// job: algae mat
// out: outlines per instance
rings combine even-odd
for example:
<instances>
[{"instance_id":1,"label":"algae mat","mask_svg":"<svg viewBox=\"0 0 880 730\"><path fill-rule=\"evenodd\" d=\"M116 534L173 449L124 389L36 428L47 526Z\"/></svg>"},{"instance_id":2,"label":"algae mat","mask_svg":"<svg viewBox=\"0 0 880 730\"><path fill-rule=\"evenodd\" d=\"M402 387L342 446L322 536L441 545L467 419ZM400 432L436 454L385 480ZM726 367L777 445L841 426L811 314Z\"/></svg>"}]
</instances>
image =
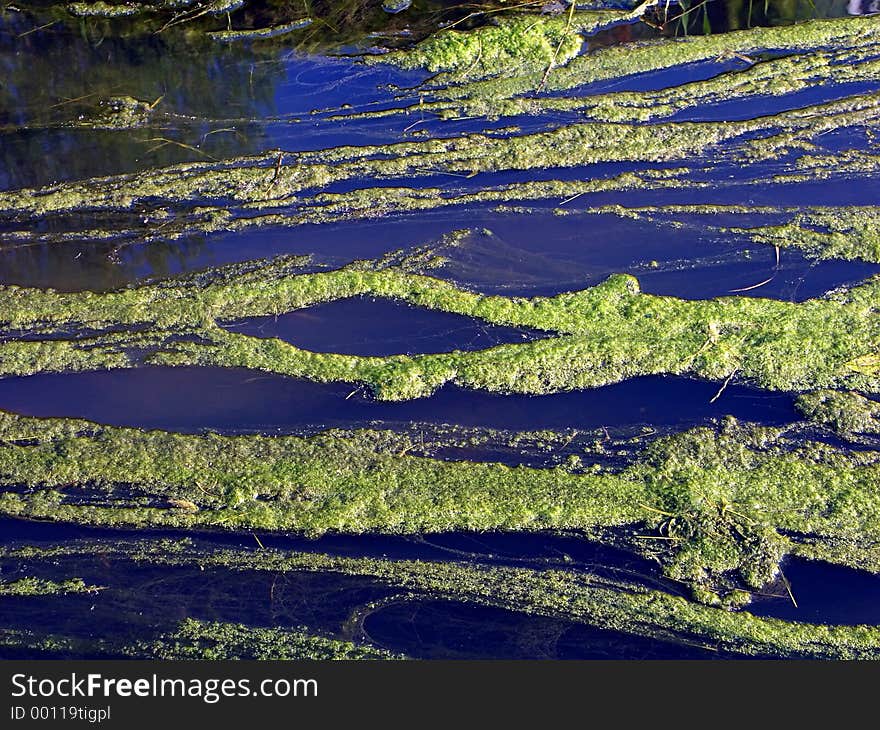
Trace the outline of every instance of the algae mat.
<instances>
[{"instance_id":1,"label":"algae mat","mask_svg":"<svg viewBox=\"0 0 880 730\"><path fill-rule=\"evenodd\" d=\"M131 3L22 4L2 16L0 52L11 83L3 85L0 261L0 653L10 657L309 658L696 657L876 658L880 653L880 614L860 609L880 593L880 164L880 19L847 16L844 6L767 4L757 11L727 2L723 23L712 3L673 18L656 2L639 8L427 5L397 13L316 7L312 15L249 3ZM147 376L165 373L188 392L174 428L147 428L167 403ZM823 586L828 575L846 590L834 603ZM127 373L125 399L107 384Z\"/></svg>"}]
</instances>

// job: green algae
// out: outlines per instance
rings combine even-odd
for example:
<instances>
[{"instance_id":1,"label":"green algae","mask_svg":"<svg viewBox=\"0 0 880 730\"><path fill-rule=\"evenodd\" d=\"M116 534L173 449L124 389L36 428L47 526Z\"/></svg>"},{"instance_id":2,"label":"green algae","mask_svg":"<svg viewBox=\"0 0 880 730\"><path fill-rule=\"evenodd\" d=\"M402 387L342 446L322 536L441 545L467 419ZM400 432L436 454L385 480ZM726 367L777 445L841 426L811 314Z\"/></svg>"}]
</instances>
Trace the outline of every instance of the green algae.
<instances>
[{"instance_id":1,"label":"green algae","mask_svg":"<svg viewBox=\"0 0 880 730\"><path fill-rule=\"evenodd\" d=\"M214 31L207 33L210 37L219 42L230 42L263 40L285 35L306 28L312 24L312 20L309 17L301 20L277 26L255 29L239 30Z\"/></svg>"},{"instance_id":2,"label":"green algae","mask_svg":"<svg viewBox=\"0 0 880 730\"><path fill-rule=\"evenodd\" d=\"M799 554L799 535L824 546L824 560L880 572L880 466L875 451L852 453L815 442L787 438L788 428L759 428L728 421L715 428L700 428L655 440L619 469L541 468L437 459L409 454L415 445L411 436L383 431L327 431L310 437L192 436L104 427L67 420L41 421L5 415L2 424L0 513L15 517L118 526L293 530L315 536L326 532L406 534L468 530L581 530L660 561L668 576L705 590L757 589L773 578L780 560L789 553Z\"/></svg>"},{"instance_id":3,"label":"green algae","mask_svg":"<svg viewBox=\"0 0 880 730\"><path fill-rule=\"evenodd\" d=\"M452 29L437 32L411 49L387 54L372 60L384 63L392 63L406 69L425 68L432 72L445 72L456 82L469 81L500 75L513 76L544 71L549 64L564 65L582 50L583 36L619 21L624 17L624 13L616 11L577 12L572 18L529 15L512 15L499 18L496 25L486 26L465 32ZM436 83L441 79L434 78L431 82Z\"/></svg>"},{"instance_id":4,"label":"green algae","mask_svg":"<svg viewBox=\"0 0 880 730\"><path fill-rule=\"evenodd\" d=\"M61 594L94 593L102 589L98 587L87 585L82 579L78 578L67 579L60 582L29 576L9 581L0 581L0 596L44 596Z\"/></svg>"},{"instance_id":5,"label":"green algae","mask_svg":"<svg viewBox=\"0 0 880 730\"><path fill-rule=\"evenodd\" d=\"M871 205L793 207L708 204L627 207L619 205L603 206L581 211L593 214L612 214L626 218L682 228L687 227L704 231L710 234L743 236L755 243L780 248L797 248L809 257L822 260L833 259L858 260L880 263L880 208ZM773 218L773 223L731 225L736 218L748 220ZM722 216L727 222L722 226L715 221Z\"/></svg>"},{"instance_id":6,"label":"green algae","mask_svg":"<svg viewBox=\"0 0 880 730\"><path fill-rule=\"evenodd\" d=\"M774 576L782 559L792 554L879 571L876 455L791 437L789 431L728 424L655 440L622 466L603 468L581 453L555 469L444 461L420 453L412 436L370 431L325 433L308 439L150 434L65 420L43 422L6 416L0 437L0 512L14 516L107 525L281 529L316 535L329 531L404 533L457 530L574 530L658 560L667 576L687 584L698 602L732 608ZM852 177L877 172L870 155L854 150L823 156L816 140L838 130L869 130L877 122L878 94L864 94L742 122L669 122L674 115L716 103L793 94L816 85L877 80L877 23L838 21L604 50L577 56L580 42L563 17L530 26L520 18L470 34L441 33L418 50L434 50L433 62L402 53L414 65L436 63L434 99L418 107L451 120L463 114L504 115L575 111L587 121L533 134L460 134L447 139L301 153L278 152L0 193L5 225L55 219L66 229L97 213L86 234L97 239L140 234L112 216L143 208L144 226L163 225L162 236L371 217L475 203L558 199L596 192L706 186L722 162L739 161L756 182L773 169L773 184L838 176L834 163L850 160ZM848 389L878 392L877 281L799 304L731 297L699 303L642 294L634 278L619 275L592 289L536 298L487 297L426 274L424 265L363 262L339 271L303 272L304 262L282 262L99 294L1 288L0 317L8 340L0 344L0 375L155 365L239 366L317 380L360 383L388 401L422 397L447 383L501 392L544 393L601 385L639 375L663 373L745 382L779 390L827 389L802 395L797 404L822 434L826 428L848 439L875 432L873 402ZM577 620L647 636L698 641L740 654L859 658L877 657L876 628L794 625L713 609L639 587L596 583L570 572L511 572L467 567L270 556L263 569L330 570L370 576L434 596ZM364 293L548 333L542 341L476 352L370 358L307 352L280 341L246 337L221 328L229 320L280 313ZM875 210L866 208L791 210L780 225L724 229L768 246L799 246L813 256L878 260ZM191 621L149 649L164 656L266 656L276 646L295 658L309 652L362 651L320 636ZM387 187L402 177L431 182L438 173L472 177L503 171L575 167L633 163L638 172L572 182L531 182L481 188ZM580 95L580 85L731 57L754 54L750 68L662 91ZM128 129L145 122L145 103L131 100L106 128ZM193 558L251 570L260 560L228 554ZM72 325L89 333L85 338L55 339ZM459 45L460 59L443 60L443 44ZM549 91L574 91L573 97L533 95L544 83ZM355 183L353 192L326 192L337 182ZM67 229L44 240L76 240ZM14 340L17 329L44 340Z\"/></svg>"},{"instance_id":7,"label":"green algae","mask_svg":"<svg viewBox=\"0 0 880 730\"><path fill-rule=\"evenodd\" d=\"M152 10L151 6L146 6L141 4L127 3L107 3L100 0L96 2L79 2L71 3L66 6L67 10L73 15L79 17L90 17L115 18L131 16Z\"/></svg>"},{"instance_id":8,"label":"green algae","mask_svg":"<svg viewBox=\"0 0 880 730\"><path fill-rule=\"evenodd\" d=\"M501 171L576 167L601 163L676 163L704 155L727 142L753 163L775 159L784 151L829 131L870 125L878 116L877 94L865 94L765 117L734 122L662 122L654 124L597 122L570 124L553 130L508 137L476 134L380 146L340 147L322 151L291 153L275 151L267 155L214 162L187 163L135 175L120 175L0 193L0 213L12 220L36 216L50 217L78 213L106 213L127 211L134 205L145 205L156 215L178 215L187 207L197 216L206 199L220 203L213 208L222 216L221 229L233 217L240 226L261 224L259 213L272 213L281 208L307 208L312 196L333 183L349 180L393 181L403 176L426 179L441 173L470 176ZM386 187L375 188L370 202L387 212ZM353 198L366 194L356 189Z\"/></svg>"},{"instance_id":9,"label":"green algae","mask_svg":"<svg viewBox=\"0 0 880 730\"><path fill-rule=\"evenodd\" d=\"M844 435L855 434L880 434L880 404L857 393L823 390L800 395L795 405L809 419L828 426L834 431Z\"/></svg>"},{"instance_id":10,"label":"green algae","mask_svg":"<svg viewBox=\"0 0 880 730\"><path fill-rule=\"evenodd\" d=\"M101 101L96 114L90 117L81 118L67 125L74 128L103 129L111 130L134 129L146 125L150 120L155 104L139 100L129 96L113 96Z\"/></svg>"},{"instance_id":11,"label":"green algae","mask_svg":"<svg viewBox=\"0 0 880 730\"><path fill-rule=\"evenodd\" d=\"M84 640L56 634L49 634L34 631L1 627L0 632L0 648L16 650L25 650L53 656L63 656L72 655L87 656L95 653L95 647L99 642Z\"/></svg>"},{"instance_id":12,"label":"green algae","mask_svg":"<svg viewBox=\"0 0 880 730\"><path fill-rule=\"evenodd\" d=\"M845 208L825 208L800 211L784 224L773 226L754 227L741 230L733 229L734 232L743 232L750 236L755 242L783 247L792 246L799 247L821 258L862 259L875 262L880 261L880 209L874 206L864 207L853 206Z\"/></svg>"},{"instance_id":13,"label":"green algae","mask_svg":"<svg viewBox=\"0 0 880 730\"><path fill-rule=\"evenodd\" d=\"M464 62L456 63L445 51L454 47L464 59L476 58L480 48L489 56L505 54L504 34L486 27L466 33L438 34L410 51L398 52L384 58L408 68L418 66L432 70L464 68L467 72L450 73L430 81L431 100L420 104L420 111L433 111L447 117L458 115L510 116L556 110L582 111L594 119L619 122L655 119L720 102L766 96L782 96L806 89L818 82L870 81L877 78L876 50L880 35L869 19L862 19L857 26L846 19L817 21L784 28L755 28L737 33L635 43L597 49L585 54L568 56L557 71L543 79L549 60L539 49L523 49L516 60L507 64L515 71L498 78L482 78ZM650 73L687 64L720 62L729 59L739 59L750 66L706 79L655 91L536 97L532 93L544 82L554 91L573 91L588 84L639 73ZM597 27L621 19L611 14L578 13L574 18ZM543 27L557 28L563 19L522 21L531 33L540 37ZM504 64L490 65L481 76L501 75Z\"/></svg>"},{"instance_id":14,"label":"green algae","mask_svg":"<svg viewBox=\"0 0 880 730\"><path fill-rule=\"evenodd\" d=\"M665 374L686 375L721 381L735 379L773 390L800 391L831 387L877 392L879 374L858 364L880 352L880 321L876 312L877 280L830 296L795 304L744 296L695 301L641 293L636 278L617 274L599 286L549 297L519 298L481 295L436 277L381 262L360 262L331 272L301 273L298 261L281 261L254 267L240 267L195 279L160 282L108 293L64 293L7 286L0 288L0 327L10 332L29 328L45 337L0 342L0 374L16 375L152 365L242 367L323 382L336 381L364 384L381 400L403 400L427 396L446 383L497 392L539 394L601 386L641 375ZM372 357L306 351L277 339L253 337L223 329L222 322L251 317L279 314L323 302L368 294L480 319L493 324L532 328L549 333L544 339L475 351ZM76 339L55 339L51 333L71 327L110 332Z\"/></svg>"},{"instance_id":15,"label":"green algae","mask_svg":"<svg viewBox=\"0 0 880 730\"><path fill-rule=\"evenodd\" d=\"M78 554L87 556L96 551L106 559L134 560L138 564L174 566L193 565L207 571L217 568L242 572L265 571L277 574L318 573L366 577L388 587L405 590L414 599L420 596L433 600L449 600L504 609L535 616L545 616L662 641L685 644L727 654L746 656L855 659L870 659L880 657L880 629L872 626L829 626L758 617L747 612L707 606L624 579L606 577L589 571L505 567L475 563L401 560L341 557L318 553L300 553L264 550L258 552L200 548L185 541L77 544L58 547L4 549L5 558L25 561L52 560Z\"/></svg>"},{"instance_id":16,"label":"green algae","mask_svg":"<svg viewBox=\"0 0 880 730\"><path fill-rule=\"evenodd\" d=\"M405 657L365 644L358 644L315 634L306 627L286 628L255 627L242 624L186 618L172 631L131 643L126 643L114 637L83 637L7 628L0 628L0 648L25 649L56 655L96 656L121 658L175 660L305 660L309 661L330 660L391 660Z\"/></svg>"},{"instance_id":17,"label":"green algae","mask_svg":"<svg viewBox=\"0 0 880 730\"><path fill-rule=\"evenodd\" d=\"M727 59L733 56L784 51L806 54L831 47L853 49L877 43L880 38L880 31L871 17L819 20L787 26L761 27L730 33L630 43L601 48L574 58L550 75L546 88L551 91L572 89L592 83L694 63ZM536 69L530 74L475 82L459 88L451 87L445 92L450 98L477 98L510 97L537 90L543 70Z\"/></svg>"},{"instance_id":18,"label":"green algae","mask_svg":"<svg viewBox=\"0 0 880 730\"><path fill-rule=\"evenodd\" d=\"M548 78L548 88L572 94L534 95L548 67L547 54L561 47L546 35L567 27L569 33L615 20L615 13L577 14L572 19L512 15L498 25L465 32L443 31L415 48L381 57L403 65L447 64L448 47L461 57L461 69L436 80L428 99L409 111L455 118L477 115L502 116L573 111L588 119L533 134L458 134L449 138L293 153L275 150L262 155L163 167L135 175L119 175L0 193L0 209L7 223L4 241L30 240L30 231L15 231L8 223L61 217L64 232L39 234L47 242L122 237L151 240L263 225L294 225L400 214L444 206L568 198L605 190L655 189L672 183L651 178L651 167L659 163L692 164L694 174L677 176L676 185L698 189L708 184L698 176L729 158L754 171L752 184L764 184L767 172L758 166L773 161L775 182L820 179L846 163L846 176L858 174L851 158L866 153L851 149L824 156L812 141L835 129L871 128L876 119L876 95L853 95L831 102L740 121L669 121L672 115L721 103L787 96L816 86L877 81L880 36L871 18L837 19L777 28L757 28L736 33L601 48L563 63L564 52ZM577 167L605 163L635 163L643 168L634 173L579 183L483 185L478 190L391 187L401 177L419 180L440 174L471 176L503 171ZM750 66L658 91L589 94L579 89L590 82L742 56ZM827 256L876 258L875 245L851 233L844 223L827 231L808 222L794 230L754 231L756 240L774 245L786 239ZM70 217L120 214L136 205L143 210L143 225L128 230L121 221L105 229L69 230ZM149 112L133 99L135 114L82 123L106 129L139 127ZM502 68L500 78L456 84L450 79ZM328 185L344 181L358 182L355 190L340 194L324 193ZM531 42L538 49L539 61L521 48ZM512 64L514 58L534 67L528 72ZM344 117L349 122L368 118L372 112ZM400 108L379 114L403 113Z\"/></svg>"},{"instance_id":19,"label":"green algae","mask_svg":"<svg viewBox=\"0 0 880 730\"><path fill-rule=\"evenodd\" d=\"M404 657L371 646L315 635L305 627L287 628L267 628L189 618L181 622L177 629L150 642L143 642L132 648L123 649L123 653L164 660L182 660L187 659L210 660L245 659L256 660L379 660L400 659Z\"/></svg>"}]
</instances>

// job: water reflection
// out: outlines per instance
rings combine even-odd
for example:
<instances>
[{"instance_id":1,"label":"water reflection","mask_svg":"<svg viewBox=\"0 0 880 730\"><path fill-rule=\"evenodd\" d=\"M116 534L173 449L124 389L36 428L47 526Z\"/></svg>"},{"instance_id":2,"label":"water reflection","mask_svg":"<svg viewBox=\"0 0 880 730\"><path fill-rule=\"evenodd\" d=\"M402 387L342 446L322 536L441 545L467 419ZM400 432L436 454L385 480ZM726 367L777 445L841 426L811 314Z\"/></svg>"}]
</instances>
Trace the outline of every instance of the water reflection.
<instances>
[{"instance_id":1,"label":"water reflection","mask_svg":"<svg viewBox=\"0 0 880 730\"><path fill-rule=\"evenodd\" d=\"M133 42L108 37L99 43L88 43L62 29L51 28L19 37L26 25L17 17L0 32L0 73L5 81L0 87L0 186L8 189L43 185L53 182L164 166L184 161L212 159L257 152L264 144L252 119L274 115L278 68L260 63L245 51L229 47L212 53L190 52L154 37ZM221 122L230 117L241 120L232 126Z\"/></svg>"},{"instance_id":2,"label":"water reflection","mask_svg":"<svg viewBox=\"0 0 880 730\"><path fill-rule=\"evenodd\" d=\"M866 15L880 13L880 0L849 0L847 7L847 12L851 15Z\"/></svg>"},{"instance_id":3,"label":"water reflection","mask_svg":"<svg viewBox=\"0 0 880 730\"><path fill-rule=\"evenodd\" d=\"M773 26L786 25L818 18L833 18L877 12L877 0L766 0L762 2L753 0L679 0L672 4L662 4L647 17L648 22L668 35L674 36L721 33L761 26Z\"/></svg>"}]
</instances>

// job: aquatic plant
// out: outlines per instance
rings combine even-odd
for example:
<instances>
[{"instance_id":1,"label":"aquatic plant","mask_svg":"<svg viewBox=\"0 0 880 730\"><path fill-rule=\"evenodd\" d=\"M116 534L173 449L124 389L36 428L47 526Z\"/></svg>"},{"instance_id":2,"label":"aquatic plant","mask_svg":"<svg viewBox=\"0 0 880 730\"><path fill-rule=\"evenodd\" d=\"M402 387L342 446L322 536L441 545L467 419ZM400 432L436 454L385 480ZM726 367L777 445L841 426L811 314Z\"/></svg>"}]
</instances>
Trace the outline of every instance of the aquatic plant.
<instances>
[{"instance_id":1,"label":"aquatic plant","mask_svg":"<svg viewBox=\"0 0 880 730\"><path fill-rule=\"evenodd\" d=\"M205 549L186 541L144 541L137 543L83 543L4 550L3 557L37 565L45 561L90 560L95 550L119 566L133 560L137 565L176 567L197 566L209 574L213 570L231 570L243 575L264 572L285 576L305 573L366 578L390 589L405 591L410 600L446 600L499 608L528 615L549 617L662 642L685 645L723 656L796 657L806 658L871 659L878 657L878 628L871 626L832 626L784 621L700 604L626 578L607 577L587 570L518 568L471 562L379 559L272 550L239 550ZM189 653L191 636L210 642L212 636L222 636L221 652L254 645L273 631L208 625L193 621L175 631L186 638L182 648L175 638L157 637L147 655ZM71 638L47 637L41 640L62 647L71 642ZM295 647L301 640L294 635L291 640ZM288 639L280 640L282 650ZM30 643L39 645L36 636Z\"/></svg>"},{"instance_id":2,"label":"aquatic plant","mask_svg":"<svg viewBox=\"0 0 880 730\"><path fill-rule=\"evenodd\" d=\"M408 534L468 530L578 530L661 561L668 575L700 589L703 598L741 586L757 589L773 578L780 560L789 553L803 554L862 569L880 572L880 475L875 451L850 452L817 442L785 436L790 429L741 425L731 419L715 428L699 428L655 440L620 468L538 468L440 459L408 454L415 446L411 436L385 431L328 431L309 437L190 435L102 427L80 421L27 419L6 414L2 420L0 511L11 516L107 525L293 530L314 536L327 532Z\"/></svg>"},{"instance_id":3,"label":"aquatic plant","mask_svg":"<svg viewBox=\"0 0 880 730\"><path fill-rule=\"evenodd\" d=\"M428 397L447 384L500 393L543 394L602 386L642 375L670 374L714 381L718 399L732 382L796 394L802 421L770 427L724 419L696 427L591 444L572 433L510 433L457 429L421 434L368 427L288 436L169 433L0 413L0 514L13 518L135 529L260 531L264 533L410 535L494 532L572 534L660 566L648 576L562 565L511 567L483 558L420 561L267 550L256 533L252 550L178 541L91 541L4 547L0 559L13 569L0 587L0 645L50 655L252 658L398 658L366 638L362 616L387 601L444 601L489 607L733 655L876 659L878 627L805 624L758 617L741 608L781 575L786 558L813 559L866 572L880 573L880 473L877 447L880 340L877 278L796 303L741 295L702 300L645 294L634 276L614 274L598 285L534 297L489 294L454 278L454 259L475 232L459 231L432 245L329 268L308 257L256 261L94 291L0 285L0 377L139 367L238 367L323 382L345 382L387 402ZM0 191L0 247L148 246L270 227L292 233L307 225L412 216L440 210L616 216L716 240L768 247L771 256L792 247L812 258L879 262L877 208L803 195L813 184L837 179L855 188L876 177L880 25L868 17L604 46L603 37L644 16L643 10L501 15L496 24L473 18L359 64L403 81L377 104L312 110L316 124L391 128L339 147L297 140L295 149L265 149L257 142L200 148L207 136L266 121L227 117L214 106L190 119L139 92L66 99L70 112L36 112L8 122L10 135L142 135L168 154L140 169L128 160L103 174L66 170ZM366 596L336 629L270 616L251 621L187 611L126 636L87 636L74 620L37 629L16 618L14 603L48 607L132 600L138 579L97 581L96 556L119 565L204 572L355 579ZM535 340L473 351L370 357L308 351L291 342L240 334L229 324L365 295L537 332ZM133 3L27 7L27 12L122 38L155 31L170 44L270 47L318 39L330 16L287 8L246 16L242 3L190 3L171 8ZM515 466L491 456L502 449L531 451ZM799 191L785 202L755 198L764 189ZM687 67L692 74L672 83L644 82ZM270 124L293 128L303 120L281 114Z\"/></svg>"}]
</instances>

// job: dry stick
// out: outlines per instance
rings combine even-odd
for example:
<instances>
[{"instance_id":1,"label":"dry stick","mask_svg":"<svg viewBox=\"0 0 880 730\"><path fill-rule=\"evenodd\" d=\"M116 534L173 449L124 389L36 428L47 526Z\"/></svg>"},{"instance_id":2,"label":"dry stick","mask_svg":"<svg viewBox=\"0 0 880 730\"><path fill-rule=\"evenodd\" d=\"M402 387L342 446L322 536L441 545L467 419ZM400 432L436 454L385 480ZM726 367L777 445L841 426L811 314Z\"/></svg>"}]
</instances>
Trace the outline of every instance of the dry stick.
<instances>
[{"instance_id":1,"label":"dry stick","mask_svg":"<svg viewBox=\"0 0 880 730\"><path fill-rule=\"evenodd\" d=\"M780 569L780 575L789 597L791 600L795 608L798 608L798 605L792 591L790 583Z\"/></svg>"},{"instance_id":2,"label":"dry stick","mask_svg":"<svg viewBox=\"0 0 880 730\"><path fill-rule=\"evenodd\" d=\"M575 200L580 197L586 193L586 191L582 191L564 200L557 205L557 207L561 207L566 204Z\"/></svg>"},{"instance_id":3,"label":"dry stick","mask_svg":"<svg viewBox=\"0 0 880 730\"><path fill-rule=\"evenodd\" d=\"M566 24L552 58L547 68L537 89L538 93L542 92L548 79L550 73L555 66L557 58L562 46L565 41L573 20L574 11L576 4L575 0L571 0L568 18Z\"/></svg>"},{"instance_id":4,"label":"dry stick","mask_svg":"<svg viewBox=\"0 0 880 730\"><path fill-rule=\"evenodd\" d=\"M428 120L423 118L406 127L401 133L405 134L417 126L430 120Z\"/></svg>"},{"instance_id":5,"label":"dry stick","mask_svg":"<svg viewBox=\"0 0 880 730\"><path fill-rule=\"evenodd\" d=\"M713 397L709 402L711 404L718 400L725 390L738 370L738 367L732 370L723 383L721 387L717 393Z\"/></svg>"},{"instance_id":6,"label":"dry stick","mask_svg":"<svg viewBox=\"0 0 880 730\"><path fill-rule=\"evenodd\" d=\"M648 9L661 4L664 0L646 0L646 1L633 10L633 11L624 17L624 20L632 20L639 19L646 13ZM669 4L667 0L667 9Z\"/></svg>"},{"instance_id":7,"label":"dry stick","mask_svg":"<svg viewBox=\"0 0 880 730\"><path fill-rule=\"evenodd\" d=\"M15 37L19 38L19 39L54 25L60 21L54 20L56 21L51 21L43 25L28 30Z\"/></svg>"},{"instance_id":8,"label":"dry stick","mask_svg":"<svg viewBox=\"0 0 880 730\"><path fill-rule=\"evenodd\" d=\"M209 12L210 12L210 7L201 9L197 6L194 10L187 12L186 11L174 17L154 34L158 35L167 29L185 22L191 21L203 16Z\"/></svg>"},{"instance_id":9,"label":"dry stick","mask_svg":"<svg viewBox=\"0 0 880 730\"><path fill-rule=\"evenodd\" d=\"M74 103L99 95L102 92L94 92L77 97L65 100L49 106L46 108L51 109Z\"/></svg>"},{"instance_id":10,"label":"dry stick","mask_svg":"<svg viewBox=\"0 0 880 730\"><path fill-rule=\"evenodd\" d=\"M150 153L168 145L175 145L179 147L199 154L213 161L218 162L217 158L216 158L193 146L163 137L153 137L142 141L147 142L159 142L161 143L149 149L146 153Z\"/></svg>"},{"instance_id":11,"label":"dry stick","mask_svg":"<svg viewBox=\"0 0 880 730\"><path fill-rule=\"evenodd\" d=\"M769 283L775 278L775 273L774 275L756 284L742 288L732 289L728 291L731 293L744 292L756 289Z\"/></svg>"}]
</instances>

